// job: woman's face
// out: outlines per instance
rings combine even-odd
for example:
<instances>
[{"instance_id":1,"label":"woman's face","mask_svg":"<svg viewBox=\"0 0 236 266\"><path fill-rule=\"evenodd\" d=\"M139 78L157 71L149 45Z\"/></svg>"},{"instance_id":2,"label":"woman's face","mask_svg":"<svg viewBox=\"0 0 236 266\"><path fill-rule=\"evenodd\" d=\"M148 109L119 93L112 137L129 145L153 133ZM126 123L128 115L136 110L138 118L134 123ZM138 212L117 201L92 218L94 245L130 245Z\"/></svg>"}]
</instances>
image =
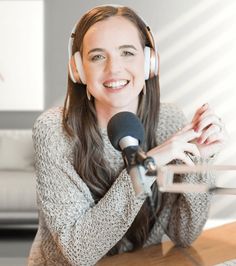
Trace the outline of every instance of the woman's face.
<instances>
[{"instance_id":1,"label":"woman's face","mask_svg":"<svg viewBox=\"0 0 236 266\"><path fill-rule=\"evenodd\" d=\"M129 111L136 112L138 104L138 97L144 85L144 54L137 28L128 20L122 17L115 16L109 18L106 20L98 22L91 27L84 36L83 44L83 63L87 84L87 88L95 100L96 110L108 111L112 109L116 111Z\"/></svg>"}]
</instances>

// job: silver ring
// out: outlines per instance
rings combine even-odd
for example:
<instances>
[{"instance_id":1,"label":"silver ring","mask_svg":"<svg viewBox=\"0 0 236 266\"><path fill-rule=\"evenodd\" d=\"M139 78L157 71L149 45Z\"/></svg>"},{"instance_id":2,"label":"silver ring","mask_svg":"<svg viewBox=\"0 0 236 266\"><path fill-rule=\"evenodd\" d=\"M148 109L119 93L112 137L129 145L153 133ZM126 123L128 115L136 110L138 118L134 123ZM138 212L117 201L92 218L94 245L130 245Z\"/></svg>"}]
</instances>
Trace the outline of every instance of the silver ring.
<instances>
[{"instance_id":1,"label":"silver ring","mask_svg":"<svg viewBox=\"0 0 236 266\"><path fill-rule=\"evenodd\" d=\"M218 125L220 130L219 131L220 133L223 129L222 119L220 118L219 118L219 124Z\"/></svg>"}]
</instances>

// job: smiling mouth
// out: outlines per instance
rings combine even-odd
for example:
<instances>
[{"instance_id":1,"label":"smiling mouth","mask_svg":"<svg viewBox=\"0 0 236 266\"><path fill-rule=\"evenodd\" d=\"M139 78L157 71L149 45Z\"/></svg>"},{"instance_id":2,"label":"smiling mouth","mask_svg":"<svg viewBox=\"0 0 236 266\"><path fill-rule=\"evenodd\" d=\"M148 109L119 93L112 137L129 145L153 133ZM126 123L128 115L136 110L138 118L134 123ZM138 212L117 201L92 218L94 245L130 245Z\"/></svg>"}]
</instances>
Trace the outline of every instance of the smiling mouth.
<instances>
[{"instance_id":1,"label":"smiling mouth","mask_svg":"<svg viewBox=\"0 0 236 266\"><path fill-rule=\"evenodd\" d=\"M106 82L102 85L104 85L104 87L111 89L120 89L126 86L129 82L129 80L120 80L118 81Z\"/></svg>"}]
</instances>

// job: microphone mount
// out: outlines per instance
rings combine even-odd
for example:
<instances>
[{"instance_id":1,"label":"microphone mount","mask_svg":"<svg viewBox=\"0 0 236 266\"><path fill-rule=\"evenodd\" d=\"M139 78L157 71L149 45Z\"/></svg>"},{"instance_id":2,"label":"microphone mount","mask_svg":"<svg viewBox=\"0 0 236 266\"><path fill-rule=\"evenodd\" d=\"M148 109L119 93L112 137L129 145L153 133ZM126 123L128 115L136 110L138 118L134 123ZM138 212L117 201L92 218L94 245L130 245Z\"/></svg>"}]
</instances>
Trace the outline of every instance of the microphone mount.
<instances>
[{"instance_id":1,"label":"microphone mount","mask_svg":"<svg viewBox=\"0 0 236 266\"><path fill-rule=\"evenodd\" d=\"M157 167L153 158L154 157L148 156L147 156L145 152L138 147L140 146L129 146L122 150L122 155L126 165L126 167L128 171L129 172L132 167L139 166L143 166L145 170L145 175L153 177L153 176L157 176Z\"/></svg>"}]
</instances>

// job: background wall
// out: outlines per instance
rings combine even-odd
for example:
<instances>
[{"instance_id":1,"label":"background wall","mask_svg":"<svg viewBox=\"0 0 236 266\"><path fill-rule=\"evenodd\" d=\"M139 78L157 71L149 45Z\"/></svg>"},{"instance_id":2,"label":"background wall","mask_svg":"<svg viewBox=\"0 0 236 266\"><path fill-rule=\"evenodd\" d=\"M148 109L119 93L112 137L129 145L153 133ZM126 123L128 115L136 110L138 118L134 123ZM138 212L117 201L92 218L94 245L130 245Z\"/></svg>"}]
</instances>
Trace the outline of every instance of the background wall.
<instances>
[{"instance_id":1,"label":"background wall","mask_svg":"<svg viewBox=\"0 0 236 266\"><path fill-rule=\"evenodd\" d=\"M96 5L109 3L127 5L135 9L151 27L156 36L161 60L161 70L160 74L161 94L162 101L176 102L190 120L196 109L207 101L224 120L230 134L229 144L217 159L216 164L236 164L236 127L235 118L236 110L235 99L236 77L235 73L236 67L236 0L230 0L164 0L133 1L129 0L119 1L94 1L70 0L66 1L52 0L45 0L45 109L55 105L62 104L66 92L68 55L67 50L68 40L72 27L85 11ZM31 128L35 119L40 112L0 112L0 128ZM217 219L227 218L236 220L236 212L234 207L236 203L236 196L214 196L211 214L210 216ZM221 174L219 180L219 184L226 185L236 185L236 170L231 175Z\"/></svg>"},{"instance_id":2,"label":"background wall","mask_svg":"<svg viewBox=\"0 0 236 266\"><path fill-rule=\"evenodd\" d=\"M44 89L44 32L44 0L30 1L8 1L0 0L0 28L1 36L0 49L1 53L0 60L0 111L42 111L44 108L44 99L43 95Z\"/></svg>"}]
</instances>

